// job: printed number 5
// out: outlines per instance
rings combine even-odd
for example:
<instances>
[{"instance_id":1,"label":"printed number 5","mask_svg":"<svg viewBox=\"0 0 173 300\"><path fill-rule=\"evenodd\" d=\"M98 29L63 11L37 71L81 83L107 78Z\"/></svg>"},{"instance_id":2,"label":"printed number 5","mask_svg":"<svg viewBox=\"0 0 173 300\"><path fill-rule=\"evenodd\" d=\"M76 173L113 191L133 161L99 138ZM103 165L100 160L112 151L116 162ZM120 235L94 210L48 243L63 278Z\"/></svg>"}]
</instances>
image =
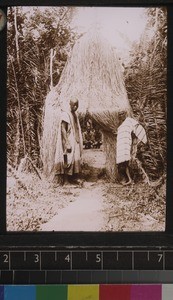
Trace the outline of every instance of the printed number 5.
<instances>
[{"instance_id":1,"label":"printed number 5","mask_svg":"<svg viewBox=\"0 0 173 300\"><path fill-rule=\"evenodd\" d=\"M96 254L96 262L99 263L101 262L101 258L100 253L98 254Z\"/></svg>"}]
</instances>

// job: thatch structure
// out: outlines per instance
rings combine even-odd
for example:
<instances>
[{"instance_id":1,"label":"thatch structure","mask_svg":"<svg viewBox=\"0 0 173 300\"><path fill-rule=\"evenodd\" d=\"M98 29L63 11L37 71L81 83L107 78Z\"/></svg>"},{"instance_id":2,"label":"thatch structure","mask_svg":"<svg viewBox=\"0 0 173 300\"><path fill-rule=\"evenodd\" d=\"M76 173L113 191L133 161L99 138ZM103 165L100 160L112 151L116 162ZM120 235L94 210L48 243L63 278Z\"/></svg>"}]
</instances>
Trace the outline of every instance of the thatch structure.
<instances>
[{"instance_id":1,"label":"thatch structure","mask_svg":"<svg viewBox=\"0 0 173 300\"><path fill-rule=\"evenodd\" d=\"M48 175L52 169L55 149L58 112L60 108L64 108L68 106L70 99L79 99L79 113L83 114L87 114L99 124L104 136L104 142L106 157L106 167L108 175L112 178L115 178L116 174L115 154L116 148L116 134L118 123L118 111L126 111L130 114L130 107L125 87L121 66L115 50L105 39L101 37L99 33L95 31L93 32L89 31L78 40L74 46L70 57L64 69L58 84L48 95L46 99L45 106L44 126L43 135L43 160L44 172Z\"/></svg>"}]
</instances>

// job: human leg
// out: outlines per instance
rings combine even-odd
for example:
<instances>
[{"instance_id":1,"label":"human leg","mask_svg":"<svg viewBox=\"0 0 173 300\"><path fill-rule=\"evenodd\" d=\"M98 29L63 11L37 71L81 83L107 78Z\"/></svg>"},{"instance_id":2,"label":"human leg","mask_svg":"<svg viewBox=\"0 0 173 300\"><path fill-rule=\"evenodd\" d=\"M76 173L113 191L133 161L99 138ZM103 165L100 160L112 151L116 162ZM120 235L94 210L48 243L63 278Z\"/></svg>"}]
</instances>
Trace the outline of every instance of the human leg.
<instances>
[{"instance_id":1,"label":"human leg","mask_svg":"<svg viewBox=\"0 0 173 300\"><path fill-rule=\"evenodd\" d=\"M126 185L133 183L132 182L131 176L130 175L129 166L126 166L126 171L125 169L126 173L127 177L128 177L128 181L125 183L123 184Z\"/></svg>"}]
</instances>

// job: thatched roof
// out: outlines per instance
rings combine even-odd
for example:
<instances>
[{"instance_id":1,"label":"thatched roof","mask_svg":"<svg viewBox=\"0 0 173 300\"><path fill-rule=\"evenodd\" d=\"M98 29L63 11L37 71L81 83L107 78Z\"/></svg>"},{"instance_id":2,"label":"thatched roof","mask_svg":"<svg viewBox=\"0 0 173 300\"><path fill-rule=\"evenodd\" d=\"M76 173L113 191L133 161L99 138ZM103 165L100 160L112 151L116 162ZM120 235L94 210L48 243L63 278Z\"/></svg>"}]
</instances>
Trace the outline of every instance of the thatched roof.
<instances>
[{"instance_id":1,"label":"thatched roof","mask_svg":"<svg viewBox=\"0 0 173 300\"><path fill-rule=\"evenodd\" d=\"M89 31L78 40L74 46L70 57L64 69L58 84L47 96L45 104L45 109L43 133L42 146L42 157L45 174L50 174L53 168L56 145L58 122L58 117L60 109L67 108L71 99L78 99L79 103L79 107L78 111L82 114L88 113L101 127L104 130L116 132L118 124L118 120L117 116L119 111L125 111L130 112L130 108L124 83L122 71L118 57L116 55L115 49L104 39L100 36L98 32L93 32Z\"/></svg>"},{"instance_id":2,"label":"thatched roof","mask_svg":"<svg viewBox=\"0 0 173 300\"><path fill-rule=\"evenodd\" d=\"M55 87L55 91L59 93L58 101L62 106L66 106L69 103L70 99L79 99L79 112L84 113L88 112L96 121L100 121L103 126L108 130L111 125L110 119L117 114L118 111L125 110L130 110L129 104L123 78L122 69L114 48L100 35L98 31L89 32L83 35L75 44L71 55L62 74L59 84ZM115 124L115 118L111 121Z\"/></svg>"}]
</instances>

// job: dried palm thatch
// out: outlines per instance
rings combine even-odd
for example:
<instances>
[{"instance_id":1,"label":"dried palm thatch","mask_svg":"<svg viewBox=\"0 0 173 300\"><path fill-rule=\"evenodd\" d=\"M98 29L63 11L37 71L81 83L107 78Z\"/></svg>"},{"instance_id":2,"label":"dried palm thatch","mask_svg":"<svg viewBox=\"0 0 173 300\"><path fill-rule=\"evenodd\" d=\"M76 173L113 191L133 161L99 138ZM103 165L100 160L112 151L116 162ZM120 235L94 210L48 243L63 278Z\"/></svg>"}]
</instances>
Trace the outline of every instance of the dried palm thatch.
<instances>
[{"instance_id":1,"label":"dried palm thatch","mask_svg":"<svg viewBox=\"0 0 173 300\"><path fill-rule=\"evenodd\" d=\"M55 150L53 148L56 138L56 130L58 109L67 107L69 103L70 99L79 99L79 113L83 114L87 114L97 122L102 130L105 138L105 151L107 155L107 169L110 176L115 177L115 149L116 139L115 135L118 124L118 111L125 111L130 114L130 108L124 83L123 76L119 60L114 49L106 40L102 38L98 32L93 30L88 32L79 39L74 46L72 53L64 69L58 84L54 89L54 94L49 94L46 100L43 137L43 164L45 167L45 173L49 172L52 166L53 156ZM50 150L46 149L51 145L52 149ZM51 159L51 163L48 167L48 160L50 163ZM47 146L44 145L45 140ZM45 151L48 152L45 156Z\"/></svg>"},{"instance_id":2,"label":"dried palm thatch","mask_svg":"<svg viewBox=\"0 0 173 300\"><path fill-rule=\"evenodd\" d=\"M114 116L117 116L117 112L120 110L128 111L130 109L123 78L120 63L115 50L98 32L93 30L93 32L90 31L79 39L74 46L71 56L63 72L59 83L56 88L56 90L59 94L59 100L62 105L67 104L71 98L78 99L79 101L79 112L84 113L88 113L104 128L109 131L110 129L115 130L117 126Z\"/></svg>"},{"instance_id":3,"label":"dried palm thatch","mask_svg":"<svg viewBox=\"0 0 173 300\"><path fill-rule=\"evenodd\" d=\"M43 130L42 141L41 156L43 164L43 170L46 177L54 176L53 172L56 147L57 138L58 132L58 127L60 115L60 111L61 109L58 100L58 96L55 90L53 89L52 89L47 96L45 101L44 114Z\"/></svg>"}]
</instances>

